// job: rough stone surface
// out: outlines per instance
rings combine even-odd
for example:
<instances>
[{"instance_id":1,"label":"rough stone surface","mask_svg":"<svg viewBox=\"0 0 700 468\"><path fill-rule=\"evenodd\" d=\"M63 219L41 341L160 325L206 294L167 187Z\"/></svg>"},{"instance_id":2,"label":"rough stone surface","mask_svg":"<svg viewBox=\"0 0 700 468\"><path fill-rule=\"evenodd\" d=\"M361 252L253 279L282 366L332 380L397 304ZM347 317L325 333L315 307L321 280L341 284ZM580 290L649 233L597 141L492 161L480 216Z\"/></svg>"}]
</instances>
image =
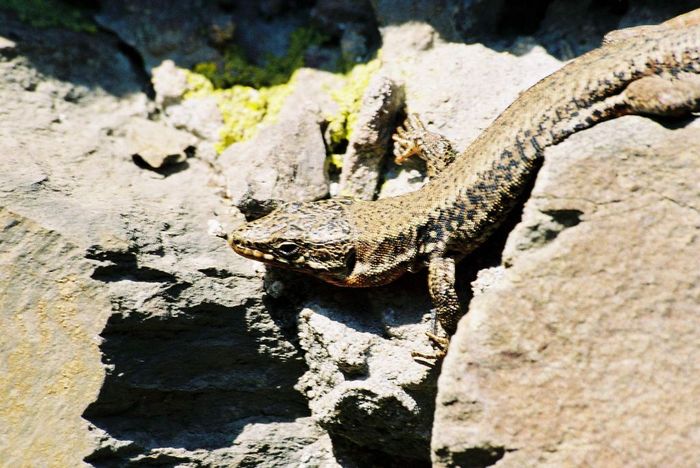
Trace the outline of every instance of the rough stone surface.
<instances>
[{"instance_id":1,"label":"rough stone surface","mask_svg":"<svg viewBox=\"0 0 700 468\"><path fill-rule=\"evenodd\" d=\"M170 125L176 128L185 130L204 140L211 145L218 141L223 123L223 119L214 96L183 98L188 90L187 78L185 70L176 66L172 60L165 60L158 66L153 68L151 80L155 94L155 103L163 114L163 119Z\"/></svg>"},{"instance_id":2,"label":"rough stone surface","mask_svg":"<svg viewBox=\"0 0 700 468\"><path fill-rule=\"evenodd\" d=\"M167 0L157 0L144 3L137 0L104 1L101 10L96 19L100 25L114 32L126 43L137 50L149 70L159 65L166 59L172 60L181 67L191 67L200 62L215 60L220 58L219 53L210 44L213 35L217 35L222 29L226 30L234 27L233 19L225 16L215 3L204 0L187 0L174 3Z\"/></svg>"},{"instance_id":3,"label":"rough stone surface","mask_svg":"<svg viewBox=\"0 0 700 468\"><path fill-rule=\"evenodd\" d=\"M428 466L431 454L436 464L524 466L602 464L693 465L697 436L697 324L698 192L698 127L631 117L596 128L551 151L524 215L502 252L506 234L460 264L458 283L467 296L471 278L475 295L445 364L436 408L439 369L410 360L411 350L428 351L429 306L425 274L409 275L393 284L370 290L340 289L239 258L218 239L207 234L208 225L220 222L230 229L245 218L231 203L254 215L279 201L315 199L327 194L323 140L324 117L338 111L327 91L338 84L338 77L318 70L299 70L297 85L276 123L217 159L211 150L222 118L211 99L181 101L186 78L163 59L182 65L217 56L216 48L233 39L255 58L285 50L287 34L308 20L312 2L192 2L157 9L132 2L103 2L101 24L118 35L32 29L0 11L0 155L0 392L0 461L12 466L139 466ZM605 2L544 2L517 19L529 29L514 27L518 8L483 11L484 1L372 0L372 10L382 35L382 75L406 84L407 108L464 148L527 86L559 66L568 49L578 54L579 29L588 35L581 49L593 46L604 25L656 22L686 2L637 2L624 12L599 7ZM193 157L157 172L135 165L122 130L130 121L155 117L200 139ZM358 26L371 24L366 6L359 21L348 17L337 44L324 44L310 53L308 64L329 62L343 48L359 56ZM415 167L399 172L388 165L380 197L412 189L424 181ZM458 44L468 32L478 44ZM498 24L492 32L473 26ZM357 2L336 2L357 9ZM156 99L149 99L151 78ZM212 12L224 4L227 14Z\"/></svg>"},{"instance_id":4,"label":"rough stone surface","mask_svg":"<svg viewBox=\"0 0 700 468\"><path fill-rule=\"evenodd\" d=\"M700 419L694 409L700 390L697 376L700 371L700 276L697 264L700 257L700 190L696 180L700 170L700 125L671 129L639 117L626 117L578 134L546 153L546 160L524 212L522 223L511 233L504 254L507 267L499 278L475 297L453 340L440 379L433 443L434 463L439 466L463 466L478 460L499 461L498 466L692 466L699 463Z\"/></svg>"},{"instance_id":5,"label":"rough stone surface","mask_svg":"<svg viewBox=\"0 0 700 468\"><path fill-rule=\"evenodd\" d=\"M375 196L384 160L388 150L391 136L396 125L396 117L403 104L403 90L399 85L386 77L378 74L369 83L362 100L361 110L359 114L343 160L343 165L340 177L340 191L342 195L371 201Z\"/></svg>"},{"instance_id":6,"label":"rough stone surface","mask_svg":"<svg viewBox=\"0 0 700 468\"><path fill-rule=\"evenodd\" d=\"M131 155L137 163L145 163L148 167L158 170L183 163L187 158L187 153L193 151L197 139L190 133L179 131L161 123L152 121L145 118L135 117L126 122L117 134L123 132L126 153Z\"/></svg>"},{"instance_id":7,"label":"rough stone surface","mask_svg":"<svg viewBox=\"0 0 700 468\"><path fill-rule=\"evenodd\" d=\"M219 157L218 164L226 180L227 194L233 205L248 215L260 216L284 202L317 200L328 195L328 177L325 167L326 151L321 130L321 124L323 120L325 102L316 98L322 86L333 80L329 74L309 70L297 76L294 92L287 99L275 123L262 130L253 139L231 145Z\"/></svg>"},{"instance_id":8,"label":"rough stone surface","mask_svg":"<svg viewBox=\"0 0 700 468\"><path fill-rule=\"evenodd\" d=\"M420 320L429 305L424 295L413 295L414 306L407 306L407 301L392 301L371 291L349 307L343 297L354 293L349 292L324 303L315 302L307 303L299 318L300 345L304 352L309 369L300 380L297 386L308 399L313 416L331 435L349 440L358 446L388 453L400 459L417 460L424 459L430 438L437 369L412 359L409 351L414 349L429 352L427 344L421 345L426 325Z\"/></svg>"},{"instance_id":9,"label":"rough stone surface","mask_svg":"<svg viewBox=\"0 0 700 468\"><path fill-rule=\"evenodd\" d=\"M162 174L135 166L118 131L129 119L146 117L150 108L142 91L144 84L109 36L31 30L2 15L0 22L16 43L16 58L0 60L5 85L0 89L3 168L0 173L0 320L4 331L0 344L0 385L5 397L0 405L0 460L11 466L80 466L84 459L95 466L148 463L223 466L254 464L285 466L291 461L321 462L334 459L328 436L310 417L305 398L293 387L307 368L292 341L294 325L284 313L285 304L268 307L258 266L232 255L223 242L206 234L208 219L218 217L229 223L241 220L209 184L215 174L211 166L195 157Z\"/></svg>"}]
</instances>

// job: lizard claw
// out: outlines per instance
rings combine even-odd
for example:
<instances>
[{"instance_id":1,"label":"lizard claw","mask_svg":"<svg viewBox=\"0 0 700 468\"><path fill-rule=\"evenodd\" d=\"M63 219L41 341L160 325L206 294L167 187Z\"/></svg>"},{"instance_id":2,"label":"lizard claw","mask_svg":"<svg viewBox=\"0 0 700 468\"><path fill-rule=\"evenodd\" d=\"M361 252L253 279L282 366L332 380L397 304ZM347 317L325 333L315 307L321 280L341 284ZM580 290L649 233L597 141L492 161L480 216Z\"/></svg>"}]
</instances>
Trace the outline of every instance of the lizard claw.
<instances>
[{"instance_id":1,"label":"lizard claw","mask_svg":"<svg viewBox=\"0 0 700 468\"><path fill-rule=\"evenodd\" d=\"M448 348L449 344L449 338L440 337L434 333L430 332L425 332L430 341L432 345L436 350L434 353L430 354L414 351L411 354L413 358L420 358L430 360L438 360L444 358L447 353Z\"/></svg>"},{"instance_id":2,"label":"lizard claw","mask_svg":"<svg viewBox=\"0 0 700 468\"><path fill-rule=\"evenodd\" d=\"M416 114L409 114L403 126L396 129L396 133L392 135L392 139L395 143L394 151L395 163L400 165L408 158L421 152L421 146L423 142L421 137L426 131L425 127Z\"/></svg>"}]
</instances>

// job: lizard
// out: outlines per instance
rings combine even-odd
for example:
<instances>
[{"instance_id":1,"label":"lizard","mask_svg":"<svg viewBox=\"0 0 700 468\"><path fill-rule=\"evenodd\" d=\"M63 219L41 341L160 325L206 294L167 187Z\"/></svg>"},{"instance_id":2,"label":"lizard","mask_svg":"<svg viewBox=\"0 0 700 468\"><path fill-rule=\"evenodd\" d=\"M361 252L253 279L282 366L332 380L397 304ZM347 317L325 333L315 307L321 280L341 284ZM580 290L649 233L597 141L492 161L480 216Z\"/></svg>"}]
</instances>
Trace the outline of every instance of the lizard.
<instances>
[{"instance_id":1,"label":"lizard","mask_svg":"<svg viewBox=\"0 0 700 468\"><path fill-rule=\"evenodd\" d=\"M462 314L455 285L455 264L485 241L514 206L538 168L546 148L598 123L626 115L677 116L700 110L700 8L657 25L634 27L611 32L605 37L601 46L569 62L525 91L459 155L447 138L428 130L418 116L410 114L393 136L397 164L415 156L425 161L429 180L422 188L407 194L370 201L342 198L286 203L262 218L248 222L226 235L228 243L237 254L268 264L310 274L332 284L347 287L371 287L389 283L405 273L428 267L428 290L433 306L432 328L427 334L435 350L435 354L413 353L414 358L440 358L446 354L449 341ZM444 332L438 333L438 322Z\"/></svg>"}]
</instances>

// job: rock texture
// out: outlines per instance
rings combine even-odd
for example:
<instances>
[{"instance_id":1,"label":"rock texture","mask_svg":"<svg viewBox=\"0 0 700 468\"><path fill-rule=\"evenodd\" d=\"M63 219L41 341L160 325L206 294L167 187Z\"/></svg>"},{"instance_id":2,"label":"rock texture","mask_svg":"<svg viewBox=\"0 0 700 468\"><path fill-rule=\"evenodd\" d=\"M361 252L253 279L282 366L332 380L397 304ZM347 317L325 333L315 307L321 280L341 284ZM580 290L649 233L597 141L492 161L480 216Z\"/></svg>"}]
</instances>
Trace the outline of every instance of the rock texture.
<instances>
[{"instance_id":1,"label":"rock texture","mask_svg":"<svg viewBox=\"0 0 700 468\"><path fill-rule=\"evenodd\" d=\"M486 5L515 5L511 2L376 0L352 2L183 2L176 8L139 8L135 2L101 2L100 25L115 32L91 34L35 29L19 23L13 14L0 10L0 288L0 460L9 466L428 466L498 466L625 465L694 465L698 440L698 294L700 124L628 118L587 131L550 150L520 222L519 213L489 245L461 263L459 284L468 297L472 278L475 297L442 366L429 367L410 358L411 350L427 351L428 302L425 274L410 275L380 289L343 290L242 259L206 231L211 220L230 228L282 201L318 199L329 193L323 119L337 110L327 91L339 78L321 70L301 69L277 122L216 158L210 150L222 119L213 100L181 100L187 77L175 67L219 57L220 48L233 38L255 57L286 48L284 38L305 19L332 26L336 45L325 44L310 55L363 57L372 46L375 26L381 31L383 76L404 85L406 108L464 148L525 88L561 65L559 59L591 47L603 26L581 28L588 40L580 44L576 24L631 25L670 16L685 6L637 2L626 11L601 8L599 2L547 1L518 18L532 30L512 29L514 10L485 10ZM416 188L424 179L415 167L400 171L389 165L383 175L362 175L382 197ZM133 122L160 138L145 139L154 168L133 158ZM592 15L561 15L569 7ZM175 165L161 165L176 153Z\"/></svg>"},{"instance_id":2,"label":"rock texture","mask_svg":"<svg viewBox=\"0 0 700 468\"><path fill-rule=\"evenodd\" d=\"M0 172L0 318L4 330L0 345L0 385L6 397L0 405L0 460L11 466L61 465L78 467L84 460L96 466L154 463L169 465L195 463L211 466L264 463L283 466L293 461L333 459L329 436L312 421L306 400L293 387L307 368L292 340L295 326L286 305L271 305L265 297L260 271L252 263L236 258L220 240L207 234L207 220L221 215L228 223L240 219L210 183L216 175L209 164L194 157L164 172L149 171L135 164L119 131L127 121L147 117L150 107L142 90L146 87L111 37L33 30L2 16L3 32L12 36L17 47L0 62L5 84L0 90L3 168Z\"/></svg>"},{"instance_id":3,"label":"rock texture","mask_svg":"<svg viewBox=\"0 0 700 468\"><path fill-rule=\"evenodd\" d=\"M509 237L504 255L507 267L498 280L475 297L454 338L440 378L432 445L436 466L467 466L479 460L504 466L691 466L700 462L698 451L700 419L694 409L700 390L697 376L700 369L700 273L697 266L700 255L700 189L696 181L700 170L700 125L695 122L686 128L666 128L648 119L627 117L576 135L546 153L546 161L524 211L523 220Z\"/></svg>"},{"instance_id":4,"label":"rock texture","mask_svg":"<svg viewBox=\"0 0 700 468\"><path fill-rule=\"evenodd\" d=\"M376 75L369 83L362 98L361 109L348 144L348 148L343 157L343 164L340 176L340 195L367 200L374 199L387 152L390 147L391 135L397 124L397 115L404 103L403 89L395 82L382 75Z\"/></svg>"},{"instance_id":5,"label":"rock texture","mask_svg":"<svg viewBox=\"0 0 700 468\"><path fill-rule=\"evenodd\" d=\"M136 50L149 70L159 65L166 59L172 60L185 67L191 67L200 62L214 60L221 57L211 43L223 42L231 38L235 29L235 24L232 18L224 15L222 10L213 3L201 0L185 0L175 4L166 0L157 0L144 4L138 1L128 0L124 1L105 1L96 19L101 26L116 33L125 43Z\"/></svg>"},{"instance_id":6,"label":"rock texture","mask_svg":"<svg viewBox=\"0 0 700 468\"><path fill-rule=\"evenodd\" d=\"M320 129L325 109L330 106L329 99L318 99L322 89L333 82L333 77L326 73L309 70L297 76L293 93L287 99L275 123L268 126L252 139L231 145L218 158L217 164L226 180L226 190L232 204L248 215L259 216L270 211L282 203L292 201L309 201L321 199L329 195L328 176L325 166L326 149Z\"/></svg>"}]
</instances>

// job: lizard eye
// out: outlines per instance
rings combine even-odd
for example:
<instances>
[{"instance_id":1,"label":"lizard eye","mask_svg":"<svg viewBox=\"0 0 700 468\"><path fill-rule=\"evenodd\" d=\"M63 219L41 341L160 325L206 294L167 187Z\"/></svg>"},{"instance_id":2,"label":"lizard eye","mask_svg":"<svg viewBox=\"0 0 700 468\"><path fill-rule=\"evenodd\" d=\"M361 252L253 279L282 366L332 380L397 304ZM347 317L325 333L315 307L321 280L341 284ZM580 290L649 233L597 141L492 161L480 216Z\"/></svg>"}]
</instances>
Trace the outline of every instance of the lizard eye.
<instances>
[{"instance_id":1,"label":"lizard eye","mask_svg":"<svg viewBox=\"0 0 700 468\"><path fill-rule=\"evenodd\" d=\"M285 242L278 246L278 251L283 257L288 258L295 256L299 251L299 246L293 243L289 242Z\"/></svg>"}]
</instances>

